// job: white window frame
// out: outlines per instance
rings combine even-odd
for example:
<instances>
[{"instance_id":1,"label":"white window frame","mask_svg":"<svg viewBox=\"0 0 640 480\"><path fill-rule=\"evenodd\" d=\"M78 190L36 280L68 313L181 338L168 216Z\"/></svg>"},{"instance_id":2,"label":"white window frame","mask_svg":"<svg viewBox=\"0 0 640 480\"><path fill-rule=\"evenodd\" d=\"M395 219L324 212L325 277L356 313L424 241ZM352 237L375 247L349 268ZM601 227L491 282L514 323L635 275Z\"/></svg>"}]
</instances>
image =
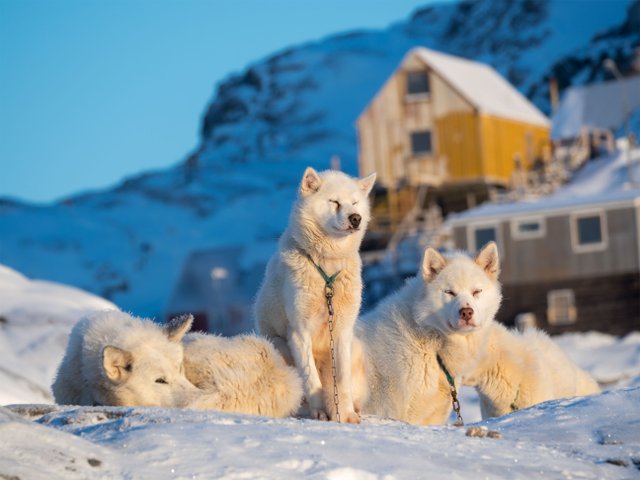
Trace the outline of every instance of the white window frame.
<instances>
[{"instance_id":1,"label":"white window frame","mask_svg":"<svg viewBox=\"0 0 640 480\"><path fill-rule=\"evenodd\" d=\"M547 320L550 326L561 326L575 324L577 321L577 310L575 300L575 295L573 289L560 289L556 290L547 291ZM555 306L555 301L563 297L567 300L567 304L569 305L566 317L558 318L557 311L558 307Z\"/></svg>"},{"instance_id":2,"label":"white window frame","mask_svg":"<svg viewBox=\"0 0 640 480\"><path fill-rule=\"evenodd\" d=\"M510 221L511 237L516 240L525 240L529 239L542 238L546 236L546 218L539 216L530 216L526 217L517 217ZM519 225L526 223L532 223L537 222L540 226L539 230L532 232L524 232L519 230Z\"/></svg>"},{"instance_id":3,"label":"white window frame","mask_svg":"<svg viewBox=\"0 0 640 480\"><path fill-rule=\"evenodd\" d=\"M415 103L424 102L430 100L432 94L428 93L415 93L409 94L408 92L405 96L405 101L408 103Z\"/></svg>"},{"instance_id":4,"label":"white window frame","mask_svg":"<svg viewBox=\"0 0 640 480\"><path fill-rule=\"evenodd\" d=\"M608 247L608 232L606 216L606 212L601 209L594 209L575 212L570 215L570 231L572 250L576 253L585 253L606 250ZM601 237L601 241L597 243L581 244L579 242L578 225L578 219L599 216L600 221Z\"/></svg>"},{"instance_id":5,"label":"white window frame","mask_svg":"<svg viewBox=\"0 0 640 480\"><path fill-rule=\"evenodd\" d=\"M496 233L496 241L500 255L503 256L503 251L502 244L503 246L501 224L499 221L487 221L483 222L470 223L466 228L467 240L467 247L470 252L477 252L479 248L483 247L484 245L476 246L475 235L477 229L494 228Z\"/></svg>"}]
</instances>

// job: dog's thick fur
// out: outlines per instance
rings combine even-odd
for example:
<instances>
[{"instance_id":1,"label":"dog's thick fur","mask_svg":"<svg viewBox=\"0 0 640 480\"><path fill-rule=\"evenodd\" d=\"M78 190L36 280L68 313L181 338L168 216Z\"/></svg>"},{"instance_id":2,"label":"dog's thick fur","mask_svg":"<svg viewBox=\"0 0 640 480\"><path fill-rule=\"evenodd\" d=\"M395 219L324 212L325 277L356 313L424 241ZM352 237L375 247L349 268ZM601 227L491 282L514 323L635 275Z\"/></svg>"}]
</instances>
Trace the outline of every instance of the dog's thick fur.
<instances>
[{"instance_id":1,"label":"dog's thick fur","mask_svg":"<svg viewBox=\"0 0 640 480\"><path fill-rule=\"evenodd\" d=\"M335 312L333 336L335 343L335 354L340 420L344 422L360 422L354 407L351 380L351 355L354 325L360 308L362 287L361 274L361 262L358 251L370 216L368 195L375 181L375 174L358 180L336 171L317 172L311 168L306 168L300 185L298 198L293 207L288 227L280 239L278 252L272 257L267 267L264 280L256 299L255 312L258 331L273 341L280 351L294 363L303 380L304 392L312 418L337 420L333 397L333 382L329 344L328 311L325 296L325 282L313 263L317 264L329 275L340 272L335 282L333 301Z\"/></svg>"},{"instance_id":2,"label":"dog's thick fur","mask_svg":"<svg viewBox=\"0 0 640 480\"><path fill-rule=\"evenodd\" d=\"M459 252L445 259L433 249L426 249L420 273L358 322L357 337L363 344L365 352L366 372L369 393L362 412L420 424L442 424L448 419L451 409L450 387L436 360L438 353L459 386L463 375L472 371L476 364L475 357L483 349L489 325L498 309L501 301L500 287L497 281L497 251L494 244L490 244L473 259ZM469 309L473 309L473 316L468 315Z\"/></svg>"},{"instance_id":3,"label":"dog's thick fur","mask_svg":"<svg viewBox=\"0 0 640 480\"><path fill-rule=\"evenodd\" d=\"M185 376L205 393L189 405L191 408L206 409L212 408L225 411L279 417L289 416L297 411L302 399L302 382L295 369L286 365L282 357L268 341L255 335L244 335L228 338L200 333L191 333L183 337Z\"/></svg>"},{"instance_id":4,"label":"dog's thick fur","mask_svg":"<svg viewBox=\"0 0 640 480\"><path fill-rule=\"evenodd\" d=\"M80 320L72 330L67 348L52 387L55 401L60 404L120 406L156 406L179 407L188 405L198 393L198 389L188 381L183 372L183 350L181 339L191 326L191 318L184 318L162 327L151 321L133 317L125 313L113 310L101 312Z\"/></svg>"},{"instance_id":5,"label":"dog's thick fur","mask_svg":"<svg viewBox=\"0 0 640 480\"><path fill-rule=\"evenodd\" d=\"M499 416L545 401L559 398L588 395L597 393L601 390L594 379L586 372L575 365L545 333L535 329L529 329L522 333L510 330L496 322L491 327L485 355L479 359L475 372L465 378L465 384L475 385L481 399L481 410L483 418Z\"/></svg>"}]
</instances>

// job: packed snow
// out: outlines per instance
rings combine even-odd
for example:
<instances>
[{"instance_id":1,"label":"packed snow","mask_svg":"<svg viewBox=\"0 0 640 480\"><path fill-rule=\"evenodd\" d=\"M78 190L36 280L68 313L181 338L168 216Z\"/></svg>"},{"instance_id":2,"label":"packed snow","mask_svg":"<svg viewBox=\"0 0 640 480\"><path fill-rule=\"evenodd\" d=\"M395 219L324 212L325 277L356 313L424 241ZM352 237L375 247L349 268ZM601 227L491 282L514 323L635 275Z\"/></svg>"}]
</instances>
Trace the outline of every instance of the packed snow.
<instances>
[{"instance_id":1,"label":"packed snow","mask_svg":"<svg viewBox=\"0 0 640 480\"><path fill-rule=\"evenodd\" d=\"M74 322L87 312L116 306L90 294L54 283L30 280L8 268L0 266L0 361L3 387L0 396L0 446L0 478L40 479L61 478L182 478L325 478L329 479L470 478L572 478L599 479L640 477L640 331L618 338L594 332L564 335L556 339L572 358L605 385L605 393L591 397L553 401L481 423L476 395L471 389L462 389L462 412L468 424L478 427L474 436L467 436L467 427L423 427L367 416L360 425L346 425L293 418L279 419L222 413L160 408L90 407L54 406L48 389L64 349L65 338Z\"/></svg>"}]
</instances>

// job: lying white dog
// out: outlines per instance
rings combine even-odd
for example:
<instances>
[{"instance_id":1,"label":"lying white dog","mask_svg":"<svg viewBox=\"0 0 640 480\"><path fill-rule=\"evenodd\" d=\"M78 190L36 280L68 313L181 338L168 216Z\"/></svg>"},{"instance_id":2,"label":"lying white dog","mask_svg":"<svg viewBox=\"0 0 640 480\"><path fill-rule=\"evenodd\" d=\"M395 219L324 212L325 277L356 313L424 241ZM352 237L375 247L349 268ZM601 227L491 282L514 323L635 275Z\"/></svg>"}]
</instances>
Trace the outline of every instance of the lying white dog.
<instances>
[{"instance_id":1,"label":"lying white dog","mask_svg":"<svg viewBox=\"0 0 640 480\"><path fill-rule=\"evenodd\" d=\"M364 343L367 378L371 390L363 412L404 420L413 423L434 424L445 423L450 413L454 394L461 383L476 386L481 398L483 417L499 415L551 399L598 392L598 387L591 377L572 363L544 333L533 331L520 335L493 321L501 301L501 291L498 279L500 267L497 247L492 241L473 259L462 253L443 256L433 249L426 249L420 275L408 281L403 288L362 319L357 328L357 336Z\"/></svg>"},{"instance_id":2,"label":"lying white dog","mask_svg":"<svg viewBox=\"0 0 640 480\"><path fill-rule=\"evenodd\" d=\"M363 412L419 424L443 424L448 418L452 408L451 387L447 378L448 373L459 387L462 375L472 371L477 363L476 355L483 351L488 326L493 320L501 301L500 285L497 281L498 263L497 251L494 244L490 244L473 259L462 253L454 254L446 259L430 247L425 252L420 273L407 281L404 287L381 303L374 310L363 317L357 326L357 337L363 344L365 352L365 366L369 395L364 404ZM447 370L446 375L438 360L438 355Z\"/></svg>"},{"instance_id":3,"label":"lying white dog","mask_svg":"<svg viewBox=\"0 0 640 480\"><path fill-rule=\"evenodd\" d=\"M353 329L360 307L362 288L360 257L358 251L370 216L368 195L375 181L375 173L363 179L355 179L337 171L317 172L311 168L306 168L299 189L299 197L293 207L288 227L280 239L278 252L271 258L266 270L265 277L256 299L255 312L258 331L274 342L285 357L294 363L303 380L305 396L313 418L339 420L343 422L360 422L353 403L351 377ZM334 377L337 389L334 393Z\"/></svg>"},{"instance_id":4,"label":"lying white dog","mask_svg":"<svg viewBox=\"0 0 640 480\"><path fill-rule=\"evenodd\" d=\"M288 416L296 411L302 399L301 381L294 369L288 366L270 343L264 339L249 335L232 338L219 337L195 333L184 336L191 326L193 317L189 315L174 319L163 327L151 321L134 317L120 311L105 311L81 320L73 328L65 354L52 387L56 402L60 404L124 406L147 406L184 407L273 416Z\"/></svg>"},{"instance_id":5,"label":"lying white dog","mask_svg":"<svg viewBox=\"0 0 640 480\"><path fill-rule=\"evenodd\" d=\"M435 274L428 287L423 316L417 315L417 323L436 328L445 341L438 351L443 363L450 372L468 385L475 385L481 398L481 408L484 418L500 415L545 401L566 397L587 395L599 392L599 387L589 374L575 365L544 332L533 330L521 334L508 330L502 325L493 321L501 299L498 278L500 269L497 245L491 241L477 256L475 269L469 268L469 260L457 255L446 257L429 248L425 253L425 261Z\"/></svg>"},{"instance_id":6,"label":"lying white dog","mask_svg":"<svg viewBox=\"0 0 640 480\"><path fill-rule=\"evenodd\" d=\"M81 320L72 329L66 351L52 386L55 401L60 404L122 406L150 406L185 407L199 394L199 390L186 379L183 370L183 350L181 339L191 326L192 319L185 317L162 327L151 321L133 317L123 312L112 310L98 313Z\"/></svg>"}]
</instances>

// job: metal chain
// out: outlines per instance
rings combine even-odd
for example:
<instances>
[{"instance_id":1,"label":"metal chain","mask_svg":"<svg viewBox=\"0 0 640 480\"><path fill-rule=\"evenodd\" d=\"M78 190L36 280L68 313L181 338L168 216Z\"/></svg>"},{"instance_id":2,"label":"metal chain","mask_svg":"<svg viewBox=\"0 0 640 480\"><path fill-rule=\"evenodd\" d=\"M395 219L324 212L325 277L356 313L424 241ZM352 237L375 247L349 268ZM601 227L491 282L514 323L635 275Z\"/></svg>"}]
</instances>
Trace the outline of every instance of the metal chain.
<instances>
[{"instance_id":1,"label":"metal chain","mask_svg":"<svg viewBox=\"0 0 640 480\"><path fill-rule=\"evenodd\" d=\"M457 416L457 420L454 424L454 426L464 426L464 422L460 412L460 404L457 397L457 391L454 385L450 385L450 389L451 393L453 409Z\"/></svg>"},{"instance_id":2,"label":"metal chain","mask_svg":"<svg viewBox=\"0 0 640 480\"><path fill-rule=\"evenodd\" d=\"M457 420L454 424L454 426L464 426L463 419L460 412L460 405L459 401L457 397L457 391L455 385L455 381L449 372L439 354L437 354L436 357L438 363L441 369L445 375L447 381L450 387L450 391L452 400L452 406L457 416Z\"/></svg>"},{"instance_id":3,"label":"metal chain","mask_svg":"<svg viewBox=\"0 0 640 480\"><path fill-rule=\"evenodd\" d=\"M334 393L333 397L335 408L337 422L340 423L339 402L337 383L337 373L335 357L335 353L333 333L334 323L334 311L332 303L332 299L334 294L334 290L333 285L326 284L325 289L325 296L327 304L328 314L328 327L330 339L330 348L332 368L333 386Z\"/></svg>"}]
</instances>

